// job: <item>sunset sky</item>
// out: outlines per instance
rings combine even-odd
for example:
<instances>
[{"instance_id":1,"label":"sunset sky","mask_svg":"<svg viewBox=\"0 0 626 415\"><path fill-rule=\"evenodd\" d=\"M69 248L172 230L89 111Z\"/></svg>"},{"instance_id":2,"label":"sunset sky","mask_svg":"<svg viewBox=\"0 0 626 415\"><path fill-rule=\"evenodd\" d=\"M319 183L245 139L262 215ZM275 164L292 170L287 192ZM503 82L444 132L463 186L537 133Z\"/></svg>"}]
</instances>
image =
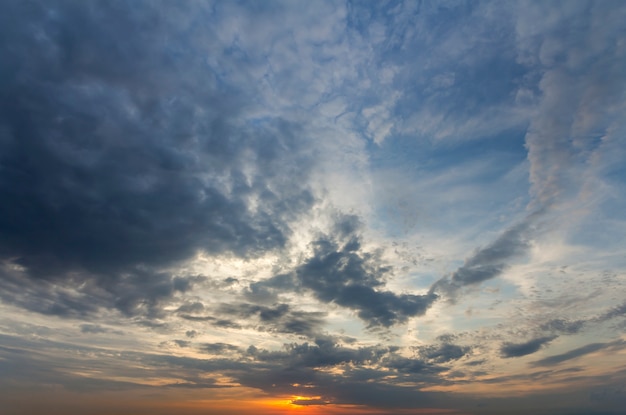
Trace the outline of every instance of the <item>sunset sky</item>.
<instances>
[{"instance_id":1,"label":"sunset sky","mask_svg":"<svg viewBox=\"0 0 626 415\"><path fill-rule=\"evenodd\" d=\"M619 415L626 407L626 11L625 1L381 1L1 0L0 5L0 414L5 415L290 415L526 415Z\"/></svg>"}]
</instances>

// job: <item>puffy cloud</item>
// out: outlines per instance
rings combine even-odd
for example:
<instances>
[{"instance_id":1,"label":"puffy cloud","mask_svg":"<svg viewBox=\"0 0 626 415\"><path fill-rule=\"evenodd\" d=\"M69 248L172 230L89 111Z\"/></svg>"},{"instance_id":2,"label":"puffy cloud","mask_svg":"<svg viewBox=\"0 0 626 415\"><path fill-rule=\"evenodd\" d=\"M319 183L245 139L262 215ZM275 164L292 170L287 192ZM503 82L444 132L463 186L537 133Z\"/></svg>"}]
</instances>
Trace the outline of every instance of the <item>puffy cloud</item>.
<instances>
[{"instance_id":1,"label":"puffy cloud","mask_svg":"<svg viewBox=\"0 0 626 415\"><path fill-rule=\"evenodd\" d=\"M381 289L387 276L392 269L381 264L381 259L374 253L364 252L361 248L361 241L354 228L354 218L347 216L338 222L337 227L340 231L337 237L330 235L321 237L313 243L313 255L304 261L295 271L295 278L302 287L312 292L317 299L325 303L334 303L357 311L358 316L370 326L382 326L386 327L405 322L408 318L424 314L438 296L432 293L422 295L410 294L399 294Z\"/></svg>"},{"instance_id":2,"label":"puffy cloud","mask_svg":"<svg viewBox=\"0 0 626 415\"><path fill-rule=\"evenodd\" d=\"M198 57L208 53L223 54L224 50L200 50L192 45L213 33L210 25L191 35L181 14L203 13L209 10L198 4L179 6L157 3L96 5L34 2L29 6L17 3L4 5L1 51L11 65L3 65L0 89L4 98L0 107L0 200L0 259L8 267L22 272L2 272L3 286L12 293L3 298L40 312L61 315L90 313L100 306L118 308L123 314L134 315L142 308L147 315L157 316L163 303L187 289L186 280L161 273L160 268L176 265L200 252L252 257L283 247L290 234L290 222L313 205L314 198L306 183L311 162L303 149L306 141L300 126L276 116L261 123L253 121L250 102L255 92L216 81L215 73ZM46 307L47 280L55 286L80 287L73 297L57 291ZM40 297L22 298L34 292L44 295L44 305L36 305ZM33 286L23 291L13 285Z\"/></svg>"},{"instance_id":3,"label":"puffy cloud","mask_svg":"<svg viewBox=\"0 0 626 415\"><path fill-rule=\"evenodd\" d=\"M471 350L471 348L467 346L461 346L448 343L444 343L439 345L431 345L419 347L418 350L420 356L428 361L441 364L460 359L468 354Z\"/></svg>"}]
</instances>

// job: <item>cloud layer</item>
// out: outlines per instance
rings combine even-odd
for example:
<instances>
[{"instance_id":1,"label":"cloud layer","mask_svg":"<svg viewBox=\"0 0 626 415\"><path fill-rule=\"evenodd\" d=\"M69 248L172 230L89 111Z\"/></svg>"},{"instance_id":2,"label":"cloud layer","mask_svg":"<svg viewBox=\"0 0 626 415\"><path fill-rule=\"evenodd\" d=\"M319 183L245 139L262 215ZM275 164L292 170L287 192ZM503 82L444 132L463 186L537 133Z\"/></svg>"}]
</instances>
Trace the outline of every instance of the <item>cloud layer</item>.
<instances>
[{"instance_id":1,"label":"cloud layer","mask_svg":"<svg viewBox=\"0 0 626 415\"><path fill-rule=\"evenodd\" d=\"M332 413L570 413L617 414L623 408L626 272L624 249L626 111L626 7L619 2L369 2L159 2L8 1L0 5L0 313L0 402L13 415L49 410L53 413L116 413L204 412L273 414L294 409Z\"/></svg>"}]
</instances>

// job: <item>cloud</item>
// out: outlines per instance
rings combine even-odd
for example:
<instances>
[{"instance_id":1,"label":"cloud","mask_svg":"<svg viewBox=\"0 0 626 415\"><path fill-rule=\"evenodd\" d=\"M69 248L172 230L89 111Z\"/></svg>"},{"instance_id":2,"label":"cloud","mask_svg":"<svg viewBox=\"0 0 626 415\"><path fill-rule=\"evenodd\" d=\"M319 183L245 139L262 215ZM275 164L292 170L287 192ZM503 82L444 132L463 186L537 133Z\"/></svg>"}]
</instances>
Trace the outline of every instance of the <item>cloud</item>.
<instances>
[{"instance_id":1,"label":"cloud","mask_svg":"<svg viewBox=\"0 0 626 415\"><path fill-rule=\"evenodd\" d=\"M119 330L115 330L105 327L98 324L81 324L80 329L81 333L90 334L99 334L110 333L115 334L122 335L125 333Z\"/></svg>"},{"instance_id":2,"label":"cloud","mask_svg":"<svg viewBox=\"0 0 626 415\"><path fill-rule=\"evenodd\" d=\"M93 313L93 307L80 299L81 295L96 299L96 307L115 307L128 316L144 310L150 316L160 315L160 307L177 292L184 292L183 280L160 273L162 268L178 264L200 252L252 257L283 247L291 232L290 223L315 203L307 182L311 164L301 126L277 116L260 123L253 121L253 82L246 86L216 82L215 74L199 56L224 53L225 45L212 51L199 48L199 39L213 38L211 24L190 35L178 12L198 17L207 10L198 4L93 5L58 3L32 3L32 7L17 3L3 6L3 16L19 16L19 19L3 19L1 54L6 57L0 88L4 100L0 108L0 200L0 260L11 267L21 269L20 282L34 288L51 280L59 286L82 287L73 300L57 292L51 308L34 305L38 298L27 299L15 289L18 303L38 312L63 315ZM102 288L108 295L96 295ZM130 11L141 6L140 14Z\"/></svg>"},{"instance_id":3,"label":"cloud","mask_svg":"<svg viewBox=\"0 0 626 415\"><path fill-rule=\"evenodd\" d=\"M552 4L535 4L520 11L516 26L516 47L519 61L536 70L538 78L536 85L540 99L537 110L531 119L525 139L530 165L530 181L532 185L533 205L544 207L562 203L575 197L587 180L599 173L593 165L602 159L603 169L616 168L616 160L604 152L603 146L612 147L621 140L612 136L616 121L623 110L623 68L625 57L620 41L622 35L619 22L625 11L601 4L570 3L563 7ZM559 16L553 19L542 19L538 16ZM604 137L601 141L597 141L598 134Z\"/></svg>"},{"instance_id":4,"label":"cloud","mask_svg":"<svg viewBox=\"0 0 626 415\"><path fill-rule=\"evenodd\" d=\"M601 343L592 343L570 351L557 355L550 356L534 362L533 361L532 366L552 366L589 354L602 350L618 351L626 348L626 342L622 340L616 340L616 341Z\"/></svg>"},{"instance_id":5,"label":"cloud","mask_svg":"<svg viewBox=\"0 0 626 415\"><path fill-rule=\"evenodd\" d=\"M584 326L586 322L585 320L574 320L572 321L564 319L553 319L541 325L540 327L542 330L549 331L554 333L571 334L575 334L581 331Z\"/></svg>"},{"instance_id":6,"label":"cloud","mask_svg":"<svg viewBox=\"0 0 626 415\"><path fill-rule=\"evenodd\" d=\"M429 374L442 372L448 370L447 368L430 364L420 359L413 359L395 355L388 358L385 362L385 367L396 370L401 373L416 374Z\"/></svg>"},{"instance_id":7,"label":"cloud","mask_svg":"<svg viewBox=\"0 0 626 415\"><path fill-rule=\"evenodd\" d=\"M570 320L570 319L559 318L550 320L538 326L541 330L555 334L562 334L571 335L579 333L589 326L595 324L600 324L612 319L626 315L626 304L619 304L596 316L583 319Z\"/></svg>"},{"instance_id":8,"label":"cloud","mask_svg":"<svg viewBox=\"0 0 626 415\"><path fill-rule=\"evenodd\" d=\"M203 315L198 316L198 315L179 314L179 317L185 320L196 322L210 322L213 326L217 327L233 329L243 329L242 325L239 324L231 320L227 319L218 318L213 316Z\"/></svg>"},{"instance_id":9,"label":"cloud","mask_svg":"<svg viewBox=\"0 0 626 415\"><path fill-rule=\"evenodd\" d=\"M432 285L430 292L435 293L440 292L444 293L452 299L457 295L458 291L464 287L478 284L501 275L509 266L509 261L522 256L529 250L532 233L535 228L534 223L542 213L537 212L527 216L522 222L507 229L494 241L487 246L476 250L474 254L465 260L464 264L449 276L443 277Z\"/></svg>"},{"instance_id":10,"label":"cloud","mask_svg":"<svg viewBox=\"0 0 626 415\"><path fill-rule=\"evenodd\" d=\"M454 344L444 343L439 345L430 345L417 348L419 355L428 361L436 363L446 363L455 360L457 360L467 355L471 350L471 348L467 346L459 346Z\"/></svg>"},{"instance_id":11,"label":"cloud","mask_svg":"<svg viewBox=\"0 0 626 415\"><path fill-rule=\"evenodd\" d=\"M297 405L305 406L318 405L326 405L330 404L330 402L322 399L303 399L299 398L297 399L291 400L290 404Z\"/></svg>"},{"instance_id":12,"label":"cloud","mask_svg":"<svg viewBox=\"0 0 626 415\"><path fill-rule=\"evenodd\" d=\"M349 348L338 345L333 338L327 337L317 337L314 344L307 343L296 343L286 344L283 351L269 351L250 346L247 351L247 354L260 361L273 363L275 364L280 363L289 367L295 368L299 367L312 368L328 367L350 363L358 365L369 364L375 364L385 355L393 351L393 348L375 346L355 348Z\"/></svg>"},{"instance_id":13,"label":"cloud","mask_svg":"<svg viewBox=\"0 0 626 415\"><path fill-rule=\"evenodd\" d=\"M175 276L168 273L148 270L144 268L129 269L123 273L112 275L108 278L101 278L91 275L69 273L61 280L42 280L34 279L24 271L17 271L10 265L0 265L0 297L7 302L35 312L62 317L69 317L89 319L96 317L100 310L109 308L118 310L124 317L136 317L141 316L151 319L161 318L167 315L164 309L176 296L186 293L203 279L195 276L187 277Z\"/></svg>"},{"instance_id":14,"label":"cloud","mask_svg":"<svg viewBox=\"0 0 626 415\"><path fill-rule=\"evenodd\" d=\"M596 320L601 322L626 315L626 302L612 308L608 311L599 316Z\"/></svg>"},{"instance_id":15,"label":"cloud","mask_svg":"<svg viewBox=\"0 0 626 415\"><path fill-rule=\"evenodd\" d=\"M229 344L219 342L221 343L206 343L201 345L201 349L211 354L221 354L229 352L239 351L239 347Z\"/></svg>"},{"instance_id":16,"label":"cloud","mask_svg":"<svg viewBox=\"0 0 626 415\"><path fill-rule=\"evenodd\" d=\"M547 337L541 337L533 339L523 343L506 343L501 346L500 351L502 358L510 358L519 357L531 354L536 352L556 338L558 336L549 336Z\"/></svg>"},{"instance_id":17,"label":"cloud","mask_svg":"<svg viewBox=\"0 0 626 415\"><path fill-rule=\"evenodd\" d=\"M376 326L390 327L395 324L405 322L408 318L424 314L437 298L437 294L431 293L423 295L409 294L398 294L380 289L384 283L384 278L392 271L390 267L382 265L379 257L374 253L364 252L361 248L361 241L354 228L355 218L348 215L338 221L336 226L337 234L322 236L313 243L313 254L295 269L295 278L302 287L312 292L317 299L325 303L332 303L358 311L357 315L371 327Z\"/></svg>"},{"instance_id":18,"label":"cloud","mask_svg":"<svg viewBox=\"0 0 626 415\"><path fill-rule=\"evenodd\" d=\"M265 326L265 329L282 333L290 333L314 337L320 330L324 323L325 312L307 312L295 310L288 304L284 303L268 306L258 305L247 303L237 303L235 304L223 304L218 307L217 313L221 315L229 315L250 323L252 318L257 318L261 328Z\"/></svg>"},{"instance_id":19,"label":"cloud","mask_svg":"<svg viewBox=\"0 0 626 415\"><path fill-rule=\"evenodd\" d=\"M560 411L561 406L623 408L613 403L587 403L590 394L569 386L583 384L587 392L623 382L623 370L570 365L577 358L621 350L624 345L610 338L626 311L619 301L623 260L620 246L594 245L608 230L619 242L623 223L624 85L623 7L602 2L504 4L499 2L264 2L177 2L143 0L91 3L37 0L0 3L0 312L3 316L0 329L0 407L31 413L30 402L54 408L38 395L82 391L70 405L104 402L97 411L120 412L131 400L139 410L159 412L197 398L212 406L243 404L242 399L279 398L300 406L367 405L353 410L386 413L477 411L488 413L520 412ZM595 343L529 364L541 368L533 372L507 359L536 353L564 334L572 341L598 335ZM507 399L487 399L467 393L497 383ZM501 276L508 276L497 292L466 293ZM472 240L484 232L497 235L472 251ZM435 306L441 298L464 303L453 307ZM549 394L527 387L545 381ZM576 217L588 214L584 231ZM18 406L12 399L27 390ZM177 411L199 411L189 405Z\"/></svg>"},{"instance_id":20,"label":"cloud","mask_svg":"<svg viewBox=\"0 0 626 415\"><path fill-rule=\"evenodd\" d=\"M176 310L177 312L185 314L190 314L201 313L205 308L203 303L197 301L195 302L189 302L182 305Z\"/></svg>"}]
</instances>

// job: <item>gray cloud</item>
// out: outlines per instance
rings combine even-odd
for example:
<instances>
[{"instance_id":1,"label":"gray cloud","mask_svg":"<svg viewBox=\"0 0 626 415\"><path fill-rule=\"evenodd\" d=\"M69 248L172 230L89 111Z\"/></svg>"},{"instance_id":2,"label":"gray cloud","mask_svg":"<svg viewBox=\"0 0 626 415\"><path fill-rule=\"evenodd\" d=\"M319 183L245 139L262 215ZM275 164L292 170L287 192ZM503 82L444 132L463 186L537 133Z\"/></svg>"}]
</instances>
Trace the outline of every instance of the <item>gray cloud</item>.
<instances>
[{"instance_id":1,"label":"gray cloud","mask_svg":"<svg viewBox=\"0 0 626 415\"><path fill-rule=\"evenodd\" d=\"M101 334L110 333L115 334L122 335L125 333L119 330L115 330L105 327L98 324L82 324L79 326L81 332L87 334Z\"/></svg>"},{"instance_id":2,"label":"gray cloud","mask_svg":"<svg viewBox=\"0 0 626 415\"><path fill-rule=\"evenodd\" d=\"M256 303L272 303L278 301L277 293L295 289L296 288L293 275L289 274L279 274L267 279L250 284L244 294L247 299Z\"/></svg>"},{"instance_id":3,"label":"gray cloud","mask_svg":"<svg viewBox=\"0 0 626 415\"><path fill-rule=\"evenodd\" d=\"M426 362L424 360L407 358L395 355L386 359L384 363L385 367L396 370L401 373L416 374L431 374L446 371L448 368L433 365Z\"/></svg>"},{"instance_id":4,"label":"gray cloud","mask_svg":"<svg viewBox=\"0 0 626 415\"><path fill-rule=\"evenodd\" d=\"M313 292L317 299L326 303L334 303L344 307L356 310L359 317L371 326L382 326L387 327L404 322L410 317L424 314L437 298L437 294L431 293L425 295L399 294L379 289L384 285L385 276L392 271L390 267L381 265L381 261L376 253L363 252L360 239L355 232L357 220L354 216L346 216L337 221L337 235L321 237L313 243L313 255L295 270L295 276L298 283L304 288Z\"/></svg>"},{"instance_id":5,"label":"gray cloud","mask_svg":"<svg viewBox=\"0 0 626 415\"><path fill-rule=\"evenodd\" d=\"M506 343L502 345L500 350L502 358L508 358L519 357L534 353L536 352L556 338L558 336L549 336L547 337L541 337L530 340L526 342L520 343Z\"/></svg>"},{"instance_id":6,"label":"gray cloud","mask_svg":"<svg viewBox=\"0 0 626 415\"><path fill-rule=\"evenodd\" d=\"M225 253L248 257L282 247L290 234L290 222L315 202L306 182L310 164L300 126L278 118L254 124L247 121L255 92L216 81L216 75L198 55L227 53L219 49L205 51L175 46L194 44L194 39L213 38L210 25L193 34L167 10L179 7L161 2L160 7L143 7L141 14L130 11L139 4L27 3L3 3L0 52L3 57L0 86L0 201L0 260L22 270L17 286L33 286L28 290L14 288L11 281L2 284L12 292L3 298L36 311L60 316L89 314L99 307L116 307L124 314L160 315L160 307L178 292L185 292L184 281L158 273L158 269L188 258L198 252ZM84 297L70 298L59 291L41 300L49 306L36 306L44 280L81 289ZM188 3L180 8L202 7Z\"/></svg>"},{"instance_id":7,"label":"gray cloud","mask_svg":"<svg viewBox=\"0 0 626 415\"><path fill-rule=\"evenodd\" d=\"M590 398L600 407L623 409L623 372L604 371L604 379L585 378L586 368L571 368L571 385L583 382L585 389L544 393L497 402L424 391L443 386L461 392L467 383L508 370L504 362L466 361L471 351L463 342L502 342L502 330L547 337L502 345L503 357L523 356L545 347L556 334L575 334L594 324L624 317L624 304L585 320L574 320L603 300L599 297L575 310L556 300L560 318L547 321L532 317L533 327L515 327L495 321L508 313L480 310L483 298L477 298L464 335L443 337L416 349L413 358L390 344L413 335L394 330L381 346L323 332L341 329L344 319L328 321L324 312L302 311L293 295L312 296L325 306L349 309L371 328L390 327L424 314L440 295L450 297L499 276L527 252L534 236L532 221L505 229L499 238L469 254L464 265L435 284L429 293L391 291L393 271L377 252L364 248L358 216L347 216L313 242L309 253L280 258L273 278L243 286L261 275L246 275L250 259L270 251L269 259L289 245L292 223L317 202L309 184L313 157L324 151L325 139L309 154L309 135L354 134L354 143L337 142L338 156L314 174L343 174L353 166L335 166L339 160L358 158L375 177L404 152L412 165L406 180L426 181L420 169L443 168L463 160L465 150L516 153L515 163L525 155L520 142L526 127L532 198L538 206L585 196L578 173L607 162L595 148L623 148L623 7L601 2L551 5L524 3L518 11L492 3L368 2L315 2L313 17L302 2L290 16L283 13L289 2L169 2L165 0L87 2L29 0L0 2L0 304L8 311L0 339L0 406L8 411L41 412L14 404L15 390L27 391L27 400L60 413L65 410L39 400L39 393L90 392L67 404L74 412L119 412L136 397L136 410L150 412L139 400L161 403L171 387L209 400L214 395L191 389L231 387L224 382L255 388L269 396L316 395L319 399L294 399L293 405L351 404L375 406L382 415L401 407L434 412L453 407L476 413L534 412L563 412L562 404L597 413L577 404ZM174 271L197 255L244 260L242 276L207 280ZM426 193L416 192L405 208L426 238L444 228L453 229L432 206L415 202ZM488 199L489 213L478 217L486 228L520 210L519 200ZM596 343L536 362L538 366L556 365L593 352L619 350L622 344ZM588 182L608 192L621 190L623 152L612 151L611 179ZM464 202L475 195L470 186L453 189L441 186L451 210L478 212ZM432 277L431 271L446 268L438 256L430 263L414 263L401 272L417 284ZM486 379L486 383L538 382L570 375L542 369L538 373ZM592 191L587 203L573 205L576 214L596 211L595 203L620 207L621 199ZM122 324L140 324L131 339L103 338ZM441 331L436 313L419 330L420 342ZM513 158L500 158L496 168L479 174L483 186ZM240 343L249 329L263 330L255 347ZM529 298L501 306L527 316ZM538 286L544 300L554 293L552 280ZM589 254L606 252L594 241L583 240ZM519 177L509 186L515 197L525 193ZM618 400L597 392L613 382ZM514 44L528 41L537 48L527 55ZM109 391L122 391L120 402L100 398ZM483 365L482 372L458 371L464 365ZM103 341L107 348L76 346L89 341ZM577 269L587 272L599 263L592 258ZM13 306L48 316L17 315ZM303 123L322 113L312 131ZM66 339L76 331L72 345L44 339ZM525 178L525 164L508 173ZM586 237L588 231L573 229L567 236ZM352 320L345 328L352 336L358 328ZM388 140L379 146L360 138L380 139ZM378 221L380 235L393 228ZM268 345L298 340L277 350ZM87 407L93 397L106 407ZM534 106L512 104L520 97ZM369 211L380 219L380 205ZM528 55L542 62L528 65ZM457 189L472 196L459 199ZM10 329L23 337L9 338ZM464 173L467 164L453 166Z\"/></svg>"},{"instance_id":8,"label":"gray cloud","mask_svg":"<svg viewBox=\"0 0 626 415\"><path fill-rule=\"evenodd\" d=\"M554 12L551 6L536 4L529 8L529 13L521 14L517 28L517 47L520 58L535 65L541 77L537 85L541 98L536 114L532 117L525 138L530 166L530 181L532 185L533 205L546 207L575 195L589 172L575 166L582 160L593 165L599 151L604 151L595 139L595 131L602 131L606 141L613 140L611 131L614 127L607 128L623 111L624 82L622 69L626 62L620 43L623 33L620 22L623 12L616 3L609 7L602 3L574 4L566 11L568 17L541 22L542 36L536 38L535 15ZM617 169L621 164L618 158L604 157L602 169ZM619 138L614 144L621 146ZM571 31L572 26L580 29ZM616 146L612 151L619 151Z\"/></svg>"},{"instance_id":9,"label":"gray cloud","mask_svg":"<svg viewBox=\"0 0 626 415\"><path fill-rule=\"evenodd\" d=\"M224 343L206 343L200 346L202 350L211 354L222 354L228 352L240 351L238 347L230 344Z\"/></svg>"},{"instance_id":10,"label":"gray cloud","mask_svg":"<svg viewBox=\"0 0 626 415\"><path fill-rule=\"evenodd\" d=\"M596 320L601 322L609 320L615 318L619 317L626 316L626 302L612 308L597 318Z\"/></svg>"},{"instance_id":11,"label":"gray cloud","mask_svg":"<svg viewBox=\"0 0 626 415\"><path fill-rule=\"evenodd\" d=\"M216 312L221 315L229 315L242 320L247 321L250 325L250 318L256 318L261 326L257 327L266 329L283 333L290 333L312 337L316 335L322 327L326 313L322 312L306 312L295 310L289 305L285 303L276 304L272 306L266 306L247 303L238 303L236 304L223 304L218 308Z\"/></svg>"},{"instance_id":12,"label":"gray cloud","mask_svg":"<svg viewBox=\"0 0 626 415\"><path fill-rule=\"evenodd\" d=\"M552 366L601 350L621 350L626 348L626 342L622 340L611 341L613 342L599 343L594 343L583 346L558 355L550 356L532 363L533 366Z\"/></svg>"},{"instance_id":13,"label":"gray cloud","mask_svg":"<svg viewBox=\"0 0 626 415\"><path fill-rule=\"evenodd\" d=\"M91 275L77 275L70 272L63 281L35 280L21 272L12 271L5 265L4 269L0 264L0 298L9 303L15 304L29 310L50 315L87 319L95 318L101 308L115 308L126 317L135 317L142 316L149 319L161 318L167 315L162 309L177 296L187 292L202 279L198 277L185 277L175 276L165 273L136 268L104 280Z\"/></svg>"},{"instance_id":14,"label":"gray cloud","mask_svg":"<svg viewBox=\"0 0 626 415\"><path fill-rule=\"evenodd\" d=\"M327 405L331 402L321 399L295 399L291 401L291 404L303 406L322 405Z\"/></svg>"},{"instance_id":15,"label":"gray cloud","mask_svg":"<svg viewBox=\"0 0 626 415\"><path fill-rule=\"evenodd\" d=\"M539 211L529 215L518 224L507 229L494 241L485 247L477 249L475 253L465 260L464 264L460 267L450 276L443 277L432 285L429 293L444 293L453 301L460 290L464 287L478 284L498 276L508 269L510 261L527 253L530 246L530 241L536 220L542 215L544 211Z\"/></svg>"},{"instance_id":16,"label":"gray cloud","mask_svg":"<svg viewBox=\"0 0 626 415\"><path fill-rule=\"evenodd\" d=\"M446 363L453 360L457 360L467 355L471 350L471 348L467 346L462 346L446 343L438 345L434 345L422 346L417 349L420 357L430 362L439 363Z\"/></svg>"},{"instance_id":17,"label":"gray cloud","mask_svg":"<svg viewBox=\"0 0 626 415\"><path fill-rule=\"evenodd\" d=\"M585 320L575 320L557 319L553 319L541 325L540 329L554 333L567 334L576 334L582 330L586 322Z\"/></svg>"},{"instance_id":18,"label":"gray cloud","mask_svg":"<svg viewBox=\"0 0 626 415\"><path fill-rule=\"evenodd\" d=\"M205 309L204 304L201 302L196 301L194 302L187 302L179 307L176 311L179 313L188 314L194 314L203 312Z\"/></svg>"},{"instance_id":19,"label":"gray cloud","mask_svg":"<svg viewBox=\"0 0 626 415\"><path fill-rule=\"evenodd\" d=\"M538 326L541 330L555 334L565 334L570 335L579 333L585 328L591 325L604 323L615 318L618 318L626 315L626 303L625 303L614 306L599 315L584 319L568 320L570 319L559 318L550 320Z\"/></svg>"},{"instance_id":20,"label":"gray cloud","mask_svg":"<svg viewBox=\"0 0 626 415\"><path fill-rule=\"evenodd\" d=\"M199 315L179 314L178 316L183 319L194 322L206 322L216 327L235 329L239 329L243 328L241 325L234 321L228 319L218 318L213 316L205 315Z\"/></svg>"},{"instance_id":21,"label":"gray cloud","mask_svg":"<svg viewBox=\"0 0 626 415\"><path fill-rule=\"evenodd\" d=\"M285 344L285 351L269 351L250 346L247 353L259 361L275 363L279 363L288 367L295 367L316 368L333 366L350 363L358 365L367 364L375 364L385 355L396 350L393 348L374 346L370 347L362 347L357 349L344 347L337 344L333 338L327 337L320 337L315 339L315 344L305 343L297 344L299 343Z\"/></svg>"}]
</instances>

